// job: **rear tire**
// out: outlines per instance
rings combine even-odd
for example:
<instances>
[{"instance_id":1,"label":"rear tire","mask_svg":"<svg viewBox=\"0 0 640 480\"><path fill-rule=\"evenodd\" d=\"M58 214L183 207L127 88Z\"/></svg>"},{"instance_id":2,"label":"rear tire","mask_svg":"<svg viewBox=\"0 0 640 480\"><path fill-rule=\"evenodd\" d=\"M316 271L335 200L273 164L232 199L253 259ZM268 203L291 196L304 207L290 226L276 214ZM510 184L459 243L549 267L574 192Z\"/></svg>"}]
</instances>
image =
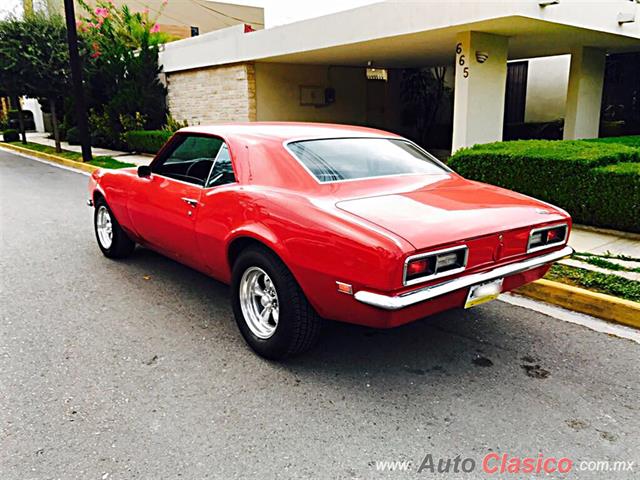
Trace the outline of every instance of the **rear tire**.
<instances>
[{"instance_id":1,"label":"rear tire","mask_svg":"<svg viewBox=\"0 0 640 480\"><path fill-rule=\"evenodd\" d=\"M104 255L109 258L115 259L124 258L130 255L135 250L135 242L128 237L117 221L106 202L102 197L95 201L94 220L94 229L98 245Z\"/></svg>"},{"instance_id":2,"label":"rear tire","mask_svg":"<svg viewBox=\"0 0 640 480\"><path fill-rule=\"evenodd\" d=\"M271 251L266 248L257 246L247 248L239 256L233 266L232 277L232 306L237 325L247 344L259 355L268 359L279 360L305 352L316 343L320 335L323 322L308 301L292 274L280 259Z\"/></svg>"}]
</instances>

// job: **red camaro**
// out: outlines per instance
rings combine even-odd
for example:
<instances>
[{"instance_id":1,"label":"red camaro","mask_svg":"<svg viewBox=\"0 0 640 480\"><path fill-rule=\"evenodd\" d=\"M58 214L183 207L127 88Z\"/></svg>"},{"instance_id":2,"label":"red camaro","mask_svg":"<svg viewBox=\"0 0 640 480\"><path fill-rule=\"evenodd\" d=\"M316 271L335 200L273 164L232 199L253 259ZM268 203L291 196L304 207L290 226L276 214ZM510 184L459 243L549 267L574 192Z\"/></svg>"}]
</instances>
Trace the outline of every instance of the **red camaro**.
<instances>
[{"instance_id":1,"label":"red camaro","mask_svg":"<svg viewBox=\"0 0 640 480\"><path fill-rule=\"evenodd\" d=\"M317 338L324 318L382 328L395 327L450 308L474 306L543 276L551 263L573 253L567 242L571 225L570 215L556 207L504 189L464 179L412 142L393 134L373 129L333 125L293 123L254 123L185 128L176 133L149 165L136 169L98 170L90 177L90 204L95 206L94 223L99 247L108 258L122 258L132 253L137 242L232 286L232 305L237 324L247 343L261 356L279 358L305 351Z\"/></svg>"}]
</instances>

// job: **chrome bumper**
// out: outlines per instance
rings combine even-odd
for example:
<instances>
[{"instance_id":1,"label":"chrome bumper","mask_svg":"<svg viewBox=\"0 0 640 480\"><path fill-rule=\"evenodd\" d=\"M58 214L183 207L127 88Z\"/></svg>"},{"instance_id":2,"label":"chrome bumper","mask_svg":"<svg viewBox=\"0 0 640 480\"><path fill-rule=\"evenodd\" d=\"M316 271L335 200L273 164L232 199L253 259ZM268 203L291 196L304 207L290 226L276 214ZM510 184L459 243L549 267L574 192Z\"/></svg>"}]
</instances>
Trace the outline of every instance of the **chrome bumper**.
<instances>
[{"instance_id":1,"label":"chrome bumper","mask_svg":"<svg viewBox=\"0 0 640 480\"><path fill-rule=\"evenodd\" d=\"M556 261L571 255L574 251L571 247L566 246L561 250L538 256L523 261L502 266L489 271L464 276L430 286L415 290L396 296L390 296L364 291L359 291L354 294L356 300L369 305L387 310L398 310L469 286L512 275L536 268Z\"/></svg>"}]
</instances>

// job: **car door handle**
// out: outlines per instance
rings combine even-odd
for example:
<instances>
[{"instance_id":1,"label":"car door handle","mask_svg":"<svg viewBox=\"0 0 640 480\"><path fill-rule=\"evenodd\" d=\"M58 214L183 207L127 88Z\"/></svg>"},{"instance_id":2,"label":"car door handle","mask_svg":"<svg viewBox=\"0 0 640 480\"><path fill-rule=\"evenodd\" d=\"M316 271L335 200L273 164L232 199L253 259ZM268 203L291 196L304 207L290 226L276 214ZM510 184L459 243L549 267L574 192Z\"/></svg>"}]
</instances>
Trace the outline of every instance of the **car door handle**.
<instances>
[{"instance_id":1,"label":"car door handle","mask_svg":"<svg viewBox=\"0 0 640 480\"><path fill-rule=\"evenodd\" d=\"M188 204L192 207L196 207L198 205L198 201L195 199L190 198L186 197L182 197L182 200Z\"/></svg>"}]
</instances>

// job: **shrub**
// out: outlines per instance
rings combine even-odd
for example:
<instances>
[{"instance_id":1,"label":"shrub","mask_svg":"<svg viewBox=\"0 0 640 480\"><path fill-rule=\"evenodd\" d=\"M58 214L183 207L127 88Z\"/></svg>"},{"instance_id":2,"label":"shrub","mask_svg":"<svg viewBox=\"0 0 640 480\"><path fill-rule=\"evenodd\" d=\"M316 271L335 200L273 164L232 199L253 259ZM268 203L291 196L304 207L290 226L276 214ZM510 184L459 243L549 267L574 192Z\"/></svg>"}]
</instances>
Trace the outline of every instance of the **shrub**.
<instances>
[{"instance_id":1,"label":"shrub","mask_svg":"<svg viewBox=\"0 0 640 480\"><path fill-rule=\"evenodd\" d=\"M181 121L174 119L172 115L169 112L166 116L165 124L162 128L162 130L170 132L175 132L184 127L188 127L188 122L185 120Z\"/></svg>"},{"instance_id":2,"label":"shrub","mask_svg":"<svg viewBox=\"0 0 640 480\"><path fill-rule=\"evenodd\" d=\"M568 211L576 222L630 231L640 231L640 184L640 150L623 144L632 140L619 142L607 141L549 141L533 140L526 141L501 142L477 146L459 151L451 158L449 165L465 177L497 185L529 195L554 204Z\"/></svg>"},{"instance_id":3,"label":"shrub","mask_svg":"<svg viewBox=\"0 0 640 480\"><path fill-rule=\"evenodd\" d=\"M160 149L172 135L172 132L161 130L142 130L138 131L129 131L124 134L124 138L130 149L137 152L154 154L158 152Z\"/></svg>"},{"instance_id":4,"label":"shrub","mask_svg":"<svg viewBox=\"0 0 640 480\"><path fill-rule=\"evenodd\" d=\"M632 135L628 136L608 137L604 138L592 139L585 140L585 141L599 143L619 144L624 145L635 148L640 148L640 135Z\"/></svg>"},{"instance_id":5,"label":"shrub","mask_svg":"<svg viewBox=\"0 0 640 480\"><path fill-rule=\"evenodd\" d=\"M12 142L19 141L19 133L17 130L13 129L8 129L3 131L3 140L6 142Z\"/></svg>"},{"instance_id":6,"label":"shrub","mask_svg":"<svg viewBox=\"0 0 640 480\"><path fill-rule=\"evenodd\" d=\"M85 64L85 79L88 106L91 112L90 119L92 141L94 145L119 150L127 149L123 136L127 130L144 129L159 129L163 124L166 113L166 88L159 79L161 68L158 59L160 45L168 39L167 35L157 31L159 27L148 11L134 12L127 5L115 6L110 0L97 0L91 3L80 0L79 4L84 12L79 20L79 31L86 51ZM159 16L164 6L155 13Z\"/></svg>"},{"instance_id":7,"label":"shrub","mask_svg":"<svg viewBox=\"0 0 640 480\"><path fill-rule=\"evenodd\" d=\"M589 193L584 199L584 207L581 222L599 226L615 228L625 231L631 231L640 232L640 163L630 162L606 166L593 169L587 177L587 181L591 182Z\"/></svg>"},{"instance_id":8,"label":"shrub","mask_svg":"<svg viewBox=\"0 0 640 480\"><path fill-rule=\"evenodd\" d=\"M80 133L78 128L76 127L70 127L66 133L66 137L67 141L70 145L80 145L81 143Z\"/></svg>"}]
</instances>

